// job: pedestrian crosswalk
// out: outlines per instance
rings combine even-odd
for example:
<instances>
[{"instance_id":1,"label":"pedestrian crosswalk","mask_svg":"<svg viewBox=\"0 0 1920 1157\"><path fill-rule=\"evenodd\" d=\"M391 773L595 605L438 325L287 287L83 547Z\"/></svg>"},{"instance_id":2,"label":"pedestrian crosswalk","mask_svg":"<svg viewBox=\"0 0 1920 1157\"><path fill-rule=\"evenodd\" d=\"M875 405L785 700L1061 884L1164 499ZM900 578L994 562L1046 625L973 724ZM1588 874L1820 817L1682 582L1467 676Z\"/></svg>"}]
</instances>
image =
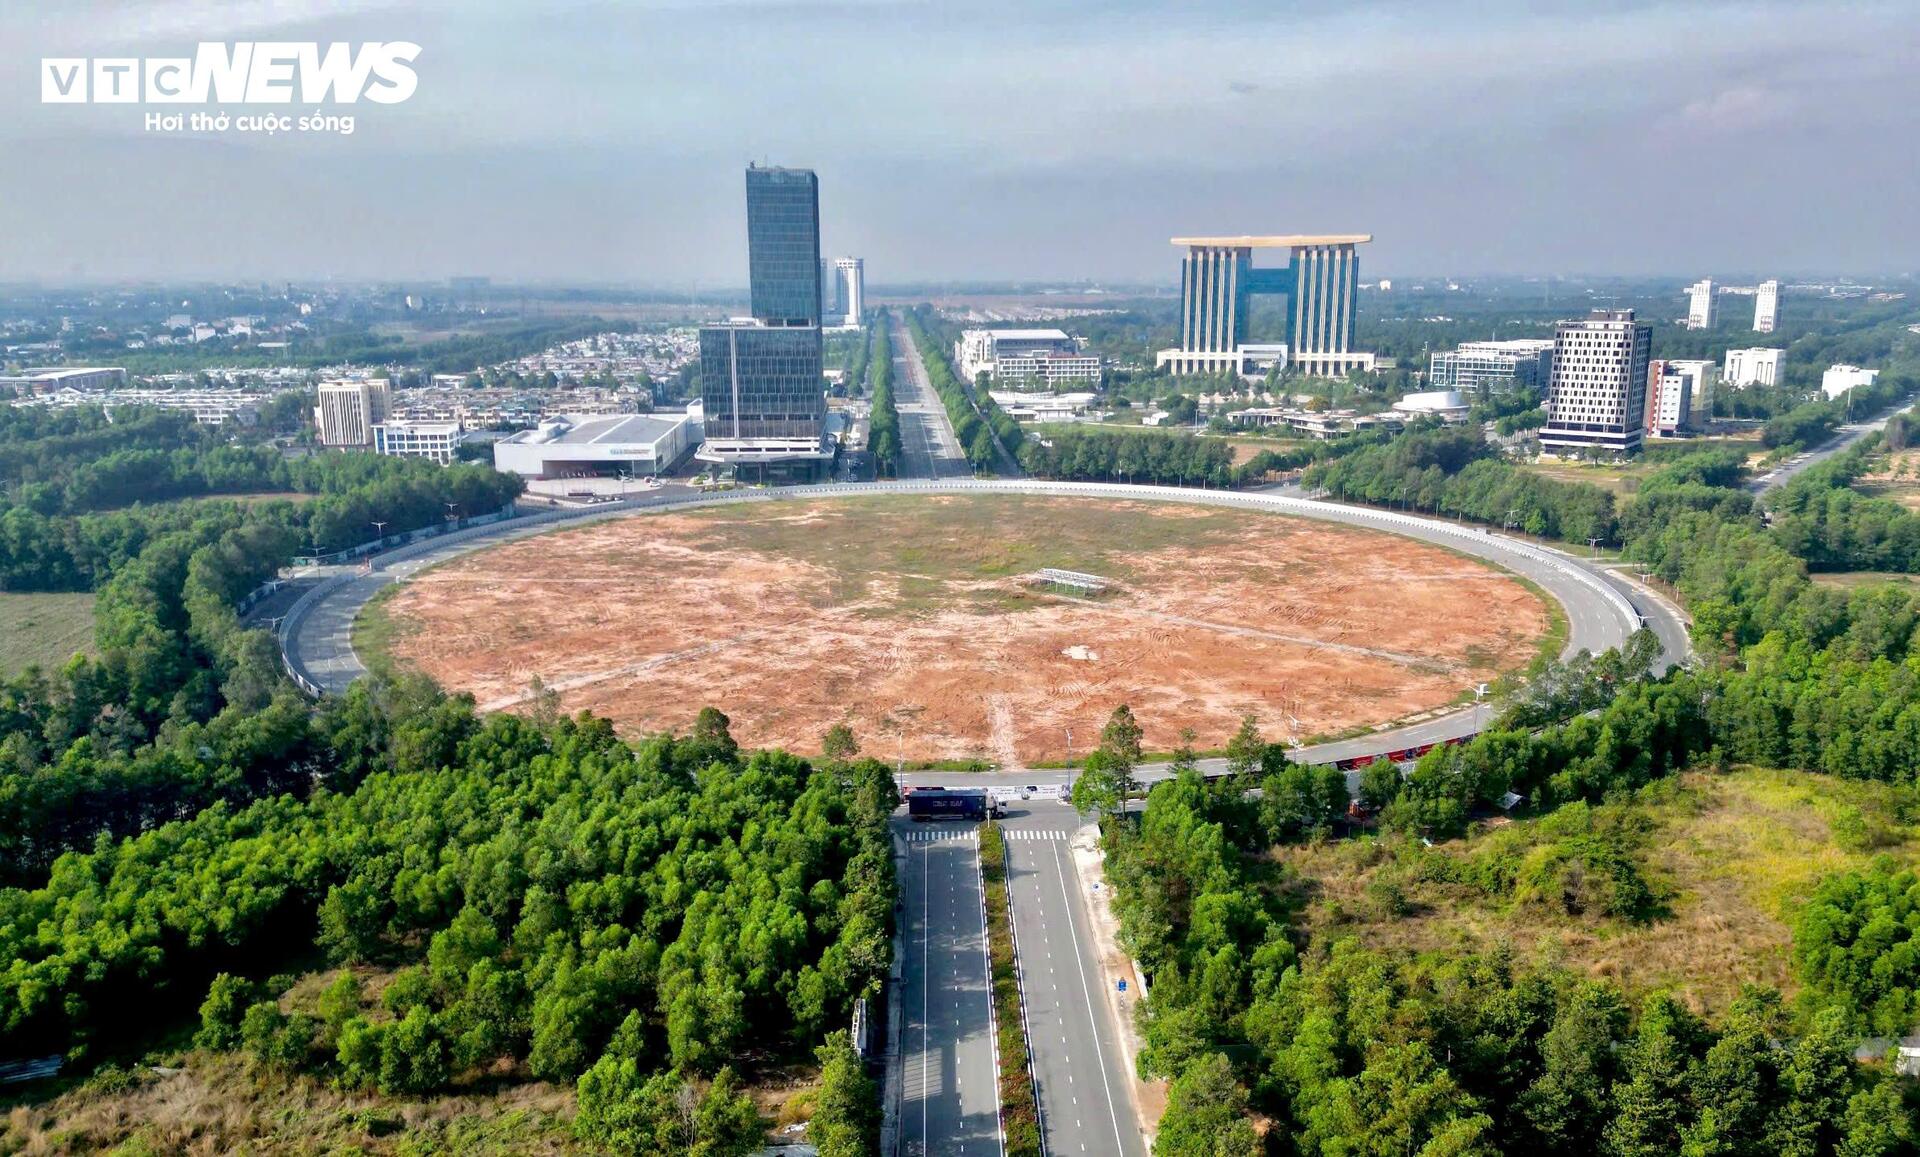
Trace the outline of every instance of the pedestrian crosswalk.
<instances>
[{"instance_id":1,"label":"pedestrian crosswalk","mask_svg":"<svg viewBox=\"0 0 1920 1157\"><path fill-rule=\"evenodd\" d=\"M904 838L909 842L957 842L978 843L978 828L914 828L904 833ZM1001 832L1005 839L1019 841L1052 840L1065 840L1070 837L1066 830L1012 829L1002 828Z\"/></svg>"}]
</instances>

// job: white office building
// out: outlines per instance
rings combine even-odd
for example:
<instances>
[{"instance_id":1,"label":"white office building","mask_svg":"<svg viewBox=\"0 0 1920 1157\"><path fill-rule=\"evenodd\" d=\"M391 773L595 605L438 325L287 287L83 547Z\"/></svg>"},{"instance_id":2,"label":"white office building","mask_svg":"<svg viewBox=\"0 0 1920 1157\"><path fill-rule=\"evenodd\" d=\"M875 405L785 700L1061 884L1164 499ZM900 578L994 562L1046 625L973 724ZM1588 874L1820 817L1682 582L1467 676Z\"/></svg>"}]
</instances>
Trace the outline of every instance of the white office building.
<instances>
[{"instance_id":1,"label":"white office building","mask_svg":"<svg viewBox=\"0 0 1920 1157\"><path fill-rule=\"evenodd\" d=\"M1548 398L1549 419L1538 436L1545 451L1562 454L1603 452L1622 456L1637 451L1643 442L1651 332L1649 324L1636 321L1633 310L1595 310L1586 320L1561 323L1557 331Z\"/></svg>"},{"instance_id":2,"label":"white office building","mask_svg":"<svg viewBox=\"0 0 1920 1157\"><path fill-rule=\"evenodd\" d=\"M1773 333L1777 323L1779 288L1779 281L1770 279L1759 284L1755 291L1755 316L1753 326L1754 332Z\"/></svg>"},{"instance_id":3,"label":"white office building","mask_svg":"<svg viewBox=\"0 0 1920 1157\"><path fill-rule=\"evenodd\" d=\"M395 420L376 425L373 432L375 452L389 456L426 458L447 466L455 460L463 432L461 424L456 421L413 421Z\"/></svg>"},{"instance_id":4,"label":"white office building","mask_svg":"<svg viewBox=\"0 0 1920 1157\"><path fill-rule=\"evenodd\" d=\"M1728 387L1737 389L1755 385L1770 386L1777 384L1783 351L1779 349L1749 348L1726 350L1721 378Z\"/></svg>"},{"instance_id":5,"label":"white office building","mask_svg":"<svg viewBox=\"0 0 1920 1157\"><path fill-rule=\"evenodd\" d=\"M493 444L495 469L531 479L580 478L626 474L636 477L654 475L673 466L693 444L693 422L686 413L592 417L571 415L545 420L535 430L518 432Z\"/></svg>"},{"instance_id":6,"label":"white office building","mask_svg":"<svg viewBox=\"0 0 1920 1157\"><path fill-rule=\"evenodd\" d=\"M1835 364L1825 371L1822 378L1822 391L1827 398L1832 399L1848 392L1857 387L1871 385L1877 378L1879 371L1846 364Z\"/></svg>"},{"instance_id":7,"label":"white office building","mask_svg":"<svg viewBox=\"0 0 1920 1157\"><path fill-rule=\"evenodd\" d=\"M1691 428L1694 405L1694 375L1680 368L1677 362L1649 361L1648 388L1645 422L1649 435L1663 437L1680 434Z\"/></svg>"},{"instance_id":8,"label":"white office building","mask_svg":"<svg viewBox=\"0 0 1920 1157\"><path fill-rule=\"evenodd\" d=\"M319 385L314 418L320 444L331 447L364 448L373 446L375 427L387 421L391 412L391 390L389 380L382 378L327 380Z\"/></svg>"},{"instance_id":9,"label":"white office building","mask_svg":"<svg viewBox=\"0 0 1920 1157\"><path fill-rule=\"evenodd\" d=\"M1502 393L1518 389L1543 389L1548 385L1555 342L1551 339L1517 339L1463 343L1454 350L1434 352L1430 358L1428 385L1435 390L1449 389L1468 394Z\"/></svg>"},{"instance_id":10,"label":"white office building","mask_svg":"<svg viewBox=\"0 0 1920 1157\"><path fill-rule=\"evenodd\" d=\"M859 328L863 323L865 308L864 281L864 260L857 257L843 257L823 262L823 313L830 328L837 324L840 328Z\"/></svg>"},{"instance_id":11,"label":"white office building","mask_svg":"<svg viewBox=\"0 0 1920 1157\"><path fill-rule=\"evenodd\" d=\"M1712 404L1720 376L1720 366L1709 360L1697 359L1664 360L1659 374L1650 371L1649 384L1663 375L1677 374L1685 379L1691 417L1682 419L1684 427L1703 428L1711 415Z\"/></svg>"},{"instance_id":12,"label":"white office building","mask_svg":"<svg viewBox=\"0 0 1920 1157\"><path fill-rule=\"evenodd\" d=\"M1689 307L1685 328L1697 330L1712 328L1716 319L1715 288L1711 279L1703 279L1688 287Z\"/></svg>"},{"instance_id":13,"label":"white office building","mask_svg":"<svg viewBox=\"0 0 1920 1157\"><path fill-rule=\"evenodd\" d=\"M983 372L994 382L1040 382L1051 388L1063 383L1098 383L1101 379L1101 365L1098 356L1081 352L1075 339L1060 329L985 329L963 331L953 353L964 381L972 382Z\"/></svg>"}]
</instances>

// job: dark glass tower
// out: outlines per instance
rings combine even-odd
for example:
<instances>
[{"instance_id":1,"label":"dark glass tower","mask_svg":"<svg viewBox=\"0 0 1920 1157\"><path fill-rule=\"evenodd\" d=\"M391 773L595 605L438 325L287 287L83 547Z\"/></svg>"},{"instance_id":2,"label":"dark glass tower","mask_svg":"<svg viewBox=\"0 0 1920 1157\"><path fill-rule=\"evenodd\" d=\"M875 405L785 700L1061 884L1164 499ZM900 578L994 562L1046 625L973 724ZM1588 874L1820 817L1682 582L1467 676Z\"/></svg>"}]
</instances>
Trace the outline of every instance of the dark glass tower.
<instances>
[{"instance_id":1,"label":"dark glass tower","mask_svg":"<svg viewBox=\"0 0 1920 1157\"><path fill-rule=\"evenodd\" d=\"M763 464L785 461L814 463L832 456L821 447L826 424L821 335L822 273L819 242L817 177L809 170L750 166L746 172L751 318L700 329L700 372L708 459Z\"/></svg>"},{"instance_id":2,"label":"dark glass tower","mask_svg":"<svg viewBox=\"0 0 1920 1157\"><path fill-rule=\"evenodd\" d=\"M821 337L818 328L743 324L703 327L700 331L700 366L706 438L713 439L799 439L819 443L825 419Z\"/></svg>"},{"instance_id":3,"label":"dark glass tower","mask_svg":"<svg viewBox=\"0 0 1920 1157\"><path fill-rule=\"evenodd\" d=\"M746 173L751 314L766 324L780 326L818 326L821 318L821 266L819 236L817 177L811 170L752 167Z\"/></svg>"}]
</instances>

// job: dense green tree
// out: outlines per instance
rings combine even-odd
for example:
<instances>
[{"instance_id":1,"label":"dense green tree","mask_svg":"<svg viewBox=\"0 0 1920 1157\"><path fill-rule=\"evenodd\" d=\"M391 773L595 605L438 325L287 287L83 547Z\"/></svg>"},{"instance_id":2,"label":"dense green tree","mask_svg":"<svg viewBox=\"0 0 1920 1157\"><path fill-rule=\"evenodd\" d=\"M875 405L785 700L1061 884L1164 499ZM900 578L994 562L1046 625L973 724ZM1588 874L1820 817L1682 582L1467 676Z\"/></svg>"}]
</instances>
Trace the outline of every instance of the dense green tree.
<instances>
[{"instance_id":1,"label":"dense green tree","mask_svg":"<svg viewBox=\"0 0 1920 1157\"><path fill-rule=\"evenodd\" d=\"M1210 1053L1186 1065L1169 1087L1167 1103L1154 1144L1154 1153L1163 1157L1257 1157L1266 1151L1250 1120L1248 1096L1235 1079L1225 1056Z\"/></svg>"}]
</instances>

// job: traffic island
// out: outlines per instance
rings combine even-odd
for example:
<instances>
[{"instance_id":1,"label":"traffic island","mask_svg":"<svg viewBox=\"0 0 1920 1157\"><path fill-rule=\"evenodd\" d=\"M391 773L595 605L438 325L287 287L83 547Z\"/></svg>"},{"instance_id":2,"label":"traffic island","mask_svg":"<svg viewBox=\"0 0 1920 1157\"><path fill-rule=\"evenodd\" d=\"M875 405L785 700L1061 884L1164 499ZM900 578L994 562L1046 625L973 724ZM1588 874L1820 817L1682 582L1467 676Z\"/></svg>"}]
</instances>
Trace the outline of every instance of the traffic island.
<instances>
[{"instance_id":1,"label":"traffic island","mask_svg":"<svg viewBox=\"0 0 1920 1157\"><path fill-rule=\"evenodd\" d=\"M1040 1157L1043 1153L1037 1101L1033 1083L1022 989L1012 928L1007 880L1007 847L997 824L989 820L980 827L979 852L983 883L997 1049L999 1098L1005 1157Z\"/></svg>"}]
</instances>

